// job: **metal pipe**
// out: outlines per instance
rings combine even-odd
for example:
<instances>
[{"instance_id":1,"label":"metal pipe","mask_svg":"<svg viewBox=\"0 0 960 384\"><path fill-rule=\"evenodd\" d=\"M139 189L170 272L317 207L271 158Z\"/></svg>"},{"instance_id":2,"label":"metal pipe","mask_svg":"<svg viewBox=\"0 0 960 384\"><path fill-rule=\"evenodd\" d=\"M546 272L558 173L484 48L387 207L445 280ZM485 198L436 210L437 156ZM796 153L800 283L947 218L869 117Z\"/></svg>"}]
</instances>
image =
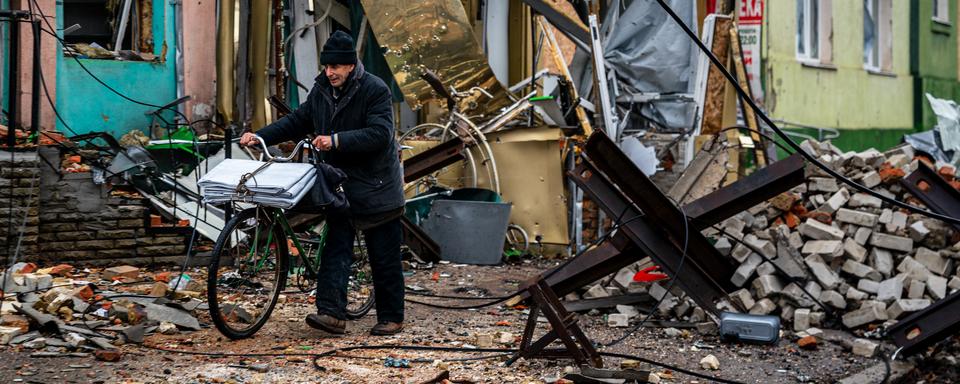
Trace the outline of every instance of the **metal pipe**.
<instances>
[{"instance_id":1,"label":"metal pipe","mask_svg":"<svg viewBox=\"0 0 960 384\"><path fill-rule=\"evenodd\" d=\"M32 84L31 107L31 130L35 145L39 140L40 120L40 71L42 71L41 60L41 32L39 19L31 21L33 37L33 65Z\"/></svg>"},{"instance_id":2,"label":"metal pipe","mask_svg":"<svg viewBox=\"0 0 960 384\"><path fill-rule=\"evenodd\" d=\"M20 91L19 76L20 69L19 68L20 49L19 44L20 34L18 20L16 13L11 13L10 28L10 42L9 47L10 57L9 61L8 102L8 126L7 145L9 150L13 152L16 142L15 133L17 128L19 96Z\"/></svg>"}]
</instances>

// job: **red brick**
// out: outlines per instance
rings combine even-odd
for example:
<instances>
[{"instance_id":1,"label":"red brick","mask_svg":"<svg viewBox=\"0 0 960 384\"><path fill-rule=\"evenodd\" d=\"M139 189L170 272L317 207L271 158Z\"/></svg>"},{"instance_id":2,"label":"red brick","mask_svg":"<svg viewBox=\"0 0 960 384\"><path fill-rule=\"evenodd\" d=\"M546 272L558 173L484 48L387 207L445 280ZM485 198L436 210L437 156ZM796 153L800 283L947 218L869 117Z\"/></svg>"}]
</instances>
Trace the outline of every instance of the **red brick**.
<instances>
[{"instance_id":1,"label":"red brick","mask_svg":"<svg viewBox=\"0 0 960 384\"><path fill-rule=\"evenodd\" d=\"M787 212L783 217L788 228L793 229L800 223L800 219L798 216L791 212Z\"/></svg>"},{"instance_id":2,"label":"red brick","mask_svg":"<svg viewBox=\"0 0 960 384\"><path fill-rule=\"evenodd\" d=\"M114 362L119 361L122 357L122 352L113 350L98 350L94 352L94 354L96 359L101 361Z\"/></svg>"},{"instance_id":3,"label":"red brick","mask_svg":"<svg viewBox=\"0 0 960 384\"><path fill-rule=\"evenodd\" d=\"M818 342L815 336L805 336L797 341L798 346L803 349L812 350L816 349Z\"/></svg>"},{"instance_id":4,"label":"red brick","mask_svg":"<svg viewBox=\"0 0 960 384\"><path fill-rule=\"evenodd\" d=\"M77 288L72 292L73 296L81 299L87 301L91 299L94 295L93 291L88 284Z\"/></svg>"},{"instance_id":5,"label":"red brick","mask_svg":"<svg viewBox=\"0 0 960 384\"><path fill-rule=\"evenodd\" d=\"M820 212L817 211L813 212L808 212L807 217L821 222L825 224L832 224L832 218L830 214L825 212Z\"/></svg>"},{"instance_id":6,"label":"red brick","mask_svg":"<svg viewBox=\"0 0 960 384\"><path fill-rule=\"evenodd\" d=\"M949 181L953 181L955 178L955 168L951 166L943 166L938 170L938 174L944 179L949 182Z\"/></svg>"},{"instance_id":7,"label":"red brick","mask_svg":"<svg viewBox=\"0 0 960 384\"><path fill-rule=\"evenodd\" d=\"M49 275L60 276L69 276L73 270L73 266L66 264L62 264L49 268Z\"/></svg>"},{"instance_id":8,"label":"red brick","mask_svg":"<svg viewBox=\"0 0 960 384\"><path fill-rule=\"evenodd\" d=\"M897 168L892 168L888 163L884 163L879 172L880 177L882 182L886 184L891 184L901 179L905 176L905 172L901 169Z\"/></svg>"},{"instance_id":9,"label":"red brick","mask_svg":"<svg viewBox=\"0 0 960 384\"><path fill-rule=\"evenodd\" d=\"M38 268L36 264L32 263L28 263L18 271L14 272L16 273L21 274L26 274L35 272Z\"/></svg>"},{"instance_id":10,"label":"red brick","mask_svg":"<svg viewBox=\"0 0 960 384\"><path fill-rule=\"evenodd\" d=\"M167 271L163 272L161 272L154 275L154 279L155 281L166 282L166 283L170 282L171 276L171 272Z\"/></svg>"}]
</instances>

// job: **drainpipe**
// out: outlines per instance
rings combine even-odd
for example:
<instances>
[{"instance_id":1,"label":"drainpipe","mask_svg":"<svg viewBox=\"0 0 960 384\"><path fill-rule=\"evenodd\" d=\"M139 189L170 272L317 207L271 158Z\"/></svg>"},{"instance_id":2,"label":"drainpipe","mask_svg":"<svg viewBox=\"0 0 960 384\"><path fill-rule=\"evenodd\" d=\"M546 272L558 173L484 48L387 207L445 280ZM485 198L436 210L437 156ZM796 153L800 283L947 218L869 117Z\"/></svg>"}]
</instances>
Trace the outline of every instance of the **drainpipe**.
<instances>
[{"instance_id":1,"label":"drainpipe","mask_svg":"<svg viewBox=\"0 0 960 384\"><path fill-rule=\"evenodd\" d=\"M184 53L183 39L184 29L183 31L182 0L170 0L170 4L174 7L175 33L176 46L175 55L176 94L178 100L185 96L184 73L184 62L183 51ZM187 114L187 110L186 103L180 103L177 107L180 113L176 119L179 120L183 116L192 116ZM189 121L184 121L183 124L189 124Z\"/></svg>"},{"instance_id":2,"label":"drainpipe","mask_svg":"<svg viewBox=\"0 0 960 384\"><path fill-rule=\"evenodd\" d=\"M31 107L31 131L34 137L33 141L36 145L39 141L40 119L40 77L39 72L42 71L41 64L41 32L39 20L32 20L33 46L33 67L32 84Z\"/></svg>"}]
</instances>

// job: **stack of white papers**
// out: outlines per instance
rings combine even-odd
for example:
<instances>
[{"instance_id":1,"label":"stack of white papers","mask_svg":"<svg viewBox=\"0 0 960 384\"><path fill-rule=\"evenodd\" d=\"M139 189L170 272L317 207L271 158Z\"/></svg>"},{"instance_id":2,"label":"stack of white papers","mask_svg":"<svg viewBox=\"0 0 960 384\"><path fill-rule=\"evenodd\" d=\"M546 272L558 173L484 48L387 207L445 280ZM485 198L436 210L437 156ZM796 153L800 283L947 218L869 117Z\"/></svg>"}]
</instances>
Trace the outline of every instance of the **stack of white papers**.
<instances>
[{"instance_id":1,"label":"stack of white papers","mask_svg":"<svg viewBox=\"0 0 960 384\"><path fill-rule=\"evenodd\" d=\"M252 173L264 165L264 162L251 160L226 159L212 169L197 182L203 196L204 202L214 204L230 201L242 201L287 209L292 207L300 201L312 187L315 181L316 173L314 165L305 163L272 163L252 176L248 178L245 184L245 191L238 191L238 185L243 176Z\"/></svg>"}]
</instances>

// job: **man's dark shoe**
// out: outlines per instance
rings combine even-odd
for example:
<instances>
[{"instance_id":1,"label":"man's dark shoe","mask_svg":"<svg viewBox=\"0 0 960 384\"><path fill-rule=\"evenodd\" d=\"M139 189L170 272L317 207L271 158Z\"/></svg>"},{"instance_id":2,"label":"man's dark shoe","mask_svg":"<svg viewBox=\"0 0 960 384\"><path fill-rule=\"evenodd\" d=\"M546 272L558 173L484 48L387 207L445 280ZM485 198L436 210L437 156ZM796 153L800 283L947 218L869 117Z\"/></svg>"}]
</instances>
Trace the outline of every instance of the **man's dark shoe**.
<instances>
[{"instance_id":1,"label":"man's dark shoe","mask_svg":"<svg viewBox=\"0 0 960 384\"><path fill-rule=\"evenodd\" d=\"M403 324L396 322L378 322L371 330L371 335L381 336L392 335L399 333L403 330Z\"/></svg>"},{"instance_id":2,"label":"man's dark shoe","mask_svg":"<svg viewBox=\"0 0 960 384\"><path fill-rule=\"evenodd\" d=\"M309 314L306 318L306 323L312 327L333 334L341 335L345 333L346 320L338 319L326 314Z\"/></svg>"}]
</instances>

